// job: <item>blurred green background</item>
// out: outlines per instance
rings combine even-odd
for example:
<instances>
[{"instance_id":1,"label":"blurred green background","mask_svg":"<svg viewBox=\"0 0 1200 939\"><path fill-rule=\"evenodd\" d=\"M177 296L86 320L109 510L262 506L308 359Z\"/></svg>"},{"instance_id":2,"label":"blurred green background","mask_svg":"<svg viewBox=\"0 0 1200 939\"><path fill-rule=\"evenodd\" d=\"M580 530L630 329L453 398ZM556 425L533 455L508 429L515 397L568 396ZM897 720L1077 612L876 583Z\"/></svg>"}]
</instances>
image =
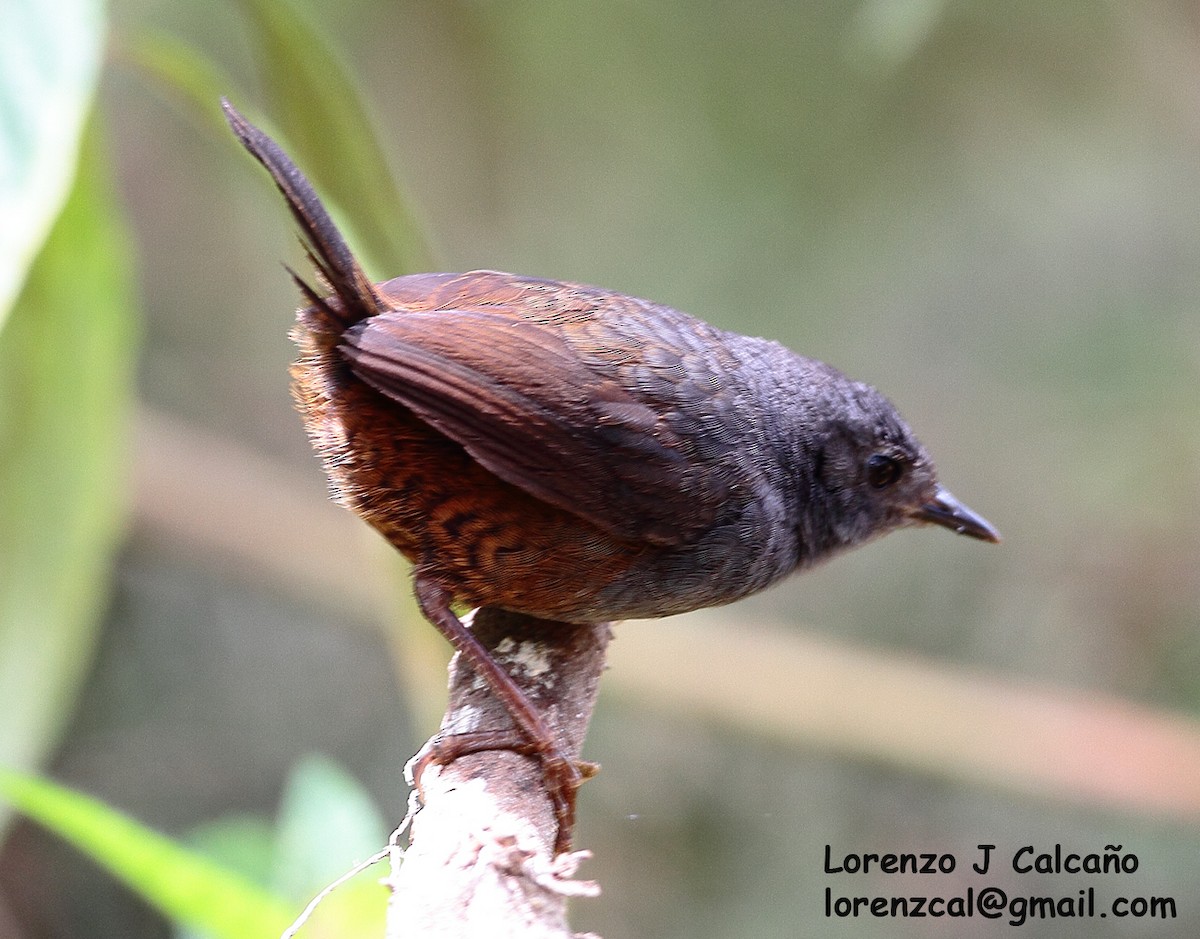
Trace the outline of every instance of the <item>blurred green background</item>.
<instances>
[{"instance_id":1,"label":"blurred green background","mask_svg":"<svg viewBox=\"0 0 1200 939\"><path fill-rule=\"evenodd\" d=\"M1011 927L979 920L826 919L823 895L954 894L977 882L965 870L979 843L1135 851L1142 863L1135 877L996 876L1011 893L1176 896L1176 921L1066 920L1024 925L1025 935L1191 937L1200 933L1200 768L1200 730L1200 118L1200 8L1183 0L1139 4L910 0L790 3L443 0L295 2L300 15L327 37L359 80L383 145L446 270L482 267L595 283L673 305L727 328L774 338L884 389L937 457L944 483L1005 534L999 549L928 531L904 532L668 635L681 645L717 629L746 645L700 661L719 685L754 687L759 639L790 635L845 651L847 675L899 662L918 675L951 675L997 714L958 709L912 739L999 727L1012 774L982 772L953 757L906 760L906 746L854 723L862 709L923 713L927 684L844 695L844 715L810 728L783 687L774 708L796 731L758 728L727 704L672 700L674 654L641 664L656 677L634 684L615 658L586 750L605 770L582 791L579 844L596 852L583 873L603 883L602 899L575 902L572 925L608 937L993 936ZM289 772L309 752L328 755L364 784L389 822L404 814L400 766L433 729L442 704L438 640L413 622L404 573L365 531L324 502L323 482L287 395L288 329L298 298L279 262L302 264L290 221L262 172L190 100L145 67L145 36L170 37L210 58L236 85L228 91L253 118L272 120L244 4L113 0L98 103L102 140L131 237L111 257L133 257L139 321L114 333L138 364L125 485L106 484L101 499L130 509L107 589L89 588L102 625L95 655L83 644L79 698L67 680L33 752L58 777L180 838L219 818L274 815ZM171 927L93 865L26 822L14 825L0 857L0 936L166 936ZM943 878L829 877L820 867L827 842L835 851L953 851L961 871ZM1098 715L1057 758L1069 784L1045 787L1019 756L1038 747L1040 694ZM1123 796L1099 796L1069 774L1105 776L1104 747L1125 753ZM97 315L66 265L55 303L83 328ZM1132 748L1167 726L1179 745L1139 758ZM633 622L618 628L615 656L660 626ZM1103 718L1124 701L1133 722L1108 738ZM30 539L0 543L10 573ZM1034 701L1032 719L1012 718L1004 702ZM7 460L30 442L8 424ZM2 511L31 496L9 490ZM339 205L348 222L368 208ZM1163 775L1184 780L1163 796Z\"/></svg>"}]
</instances>

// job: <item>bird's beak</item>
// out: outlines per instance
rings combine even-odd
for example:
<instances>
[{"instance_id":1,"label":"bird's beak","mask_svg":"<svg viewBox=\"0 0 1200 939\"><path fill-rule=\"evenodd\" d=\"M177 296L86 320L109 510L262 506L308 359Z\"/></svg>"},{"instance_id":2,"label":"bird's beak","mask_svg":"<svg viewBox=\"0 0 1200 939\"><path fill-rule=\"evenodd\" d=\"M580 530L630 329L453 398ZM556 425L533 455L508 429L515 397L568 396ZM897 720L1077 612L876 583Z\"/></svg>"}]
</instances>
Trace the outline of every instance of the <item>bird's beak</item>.
<instances>
[{"instance_id":1,"label":"bird's beak","mask_svg":"<svg viewBox=\"0 0 1200 939\"><path fill-rule=\"evenodd\" d=\"M947 490L939 486L933 498L919 507L912 513L912 517L922 522L935 524L951 529L957 533L997 544L1002 540L997 530L987 521L958 500Z\"/></svg>"}]
</instances>

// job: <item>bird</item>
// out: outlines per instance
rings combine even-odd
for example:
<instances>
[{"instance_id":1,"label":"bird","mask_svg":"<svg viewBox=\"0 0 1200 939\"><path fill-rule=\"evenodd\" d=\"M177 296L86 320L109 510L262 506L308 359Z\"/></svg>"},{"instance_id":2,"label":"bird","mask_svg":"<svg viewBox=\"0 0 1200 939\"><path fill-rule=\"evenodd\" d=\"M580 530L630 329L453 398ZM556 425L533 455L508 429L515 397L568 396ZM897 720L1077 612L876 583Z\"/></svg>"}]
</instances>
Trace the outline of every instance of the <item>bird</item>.
<instances>
[{"instance_id":1,"label":"bird","mask_svg":"<svg viewBox=\"0 0 1200 939\"><path fill-rule=\"evenodd\" d=\"M349 248L312 186L280 146L223 99L224 114L238 141L267 169L294 217L318 279L316 286L289 270L305 302L292 333L301 353L291 370L293 396L336 501L360 516L413 564L414 591L421 611L479 673L513 718L519 747L541 758L559 826L556 851L568 848L580 767L558 754L552 729L454 611L455 605L490 606L551 621L580 624L665 616L730 603L898 528L931 524L986 542L999 542L998 531L939 484L935 463L891 402L873 387L770 340L725 331L667 306L595 286L492 271L409 274L374 284ZM469 739L442 749L444 760L472 748Z\"/></svg>"}]
</instances>

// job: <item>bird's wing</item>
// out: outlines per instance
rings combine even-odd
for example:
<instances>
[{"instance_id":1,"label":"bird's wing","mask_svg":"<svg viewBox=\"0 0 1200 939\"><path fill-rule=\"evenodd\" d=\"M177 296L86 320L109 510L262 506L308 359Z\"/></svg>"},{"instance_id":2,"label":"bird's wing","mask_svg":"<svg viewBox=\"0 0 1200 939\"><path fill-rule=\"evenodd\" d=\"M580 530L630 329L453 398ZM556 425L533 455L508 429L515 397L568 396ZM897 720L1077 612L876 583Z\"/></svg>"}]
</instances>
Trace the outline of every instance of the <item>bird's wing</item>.
<instances>
[{"instance_id":1,"label":"bird's wing","mask_svg":"<svg viewBox=\"0 0 1200 939\"><path fill-rule=\"evenodd\" d=\"M561 329L512 316L511 311L474 309L392 310L366 320L346 331L341 349L355 375L456 442L489 471L538 498L577 515L620 538L666 545L686 543L713 523L731 485L717 462L704 457L702 442L687 433L695 422L673 420L670 411L619 383L614 370L598 366L565 339Z\"/></svg>"}]
</instances>

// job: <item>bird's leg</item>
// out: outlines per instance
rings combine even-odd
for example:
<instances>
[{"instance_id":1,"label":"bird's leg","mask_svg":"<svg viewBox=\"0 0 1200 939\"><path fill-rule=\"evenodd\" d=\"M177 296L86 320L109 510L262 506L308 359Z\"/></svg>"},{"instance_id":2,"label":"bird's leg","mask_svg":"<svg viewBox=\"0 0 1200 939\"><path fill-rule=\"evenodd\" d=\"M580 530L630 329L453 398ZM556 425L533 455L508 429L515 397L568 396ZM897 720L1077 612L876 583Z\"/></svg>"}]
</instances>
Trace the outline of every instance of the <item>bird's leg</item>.
<instances>
[{"instance_id":1,"label":"bird's leg","mask_svg":"<svg viewBox=\"0 0 1200 939\"><path fill-rule=\"evenodd\" d=\"M413 775L418 781L423 770L431 761L444 764L471 753L496 749L511 750L537 758L541 764L548 794L552 803L558 830L555 842L555 855L569 850L575 814L576 792L583 781L595 771L593 766L576 762L562 755L555 736L527 695L496 661L492 654L451 610L451 594L434 579L419 572L414 577L415 594L422 613L466 660L505 709L515 725L517 735L504 731L479 731L448 735L437 740L415 763Z\"/></svg>"}]
</instances>

